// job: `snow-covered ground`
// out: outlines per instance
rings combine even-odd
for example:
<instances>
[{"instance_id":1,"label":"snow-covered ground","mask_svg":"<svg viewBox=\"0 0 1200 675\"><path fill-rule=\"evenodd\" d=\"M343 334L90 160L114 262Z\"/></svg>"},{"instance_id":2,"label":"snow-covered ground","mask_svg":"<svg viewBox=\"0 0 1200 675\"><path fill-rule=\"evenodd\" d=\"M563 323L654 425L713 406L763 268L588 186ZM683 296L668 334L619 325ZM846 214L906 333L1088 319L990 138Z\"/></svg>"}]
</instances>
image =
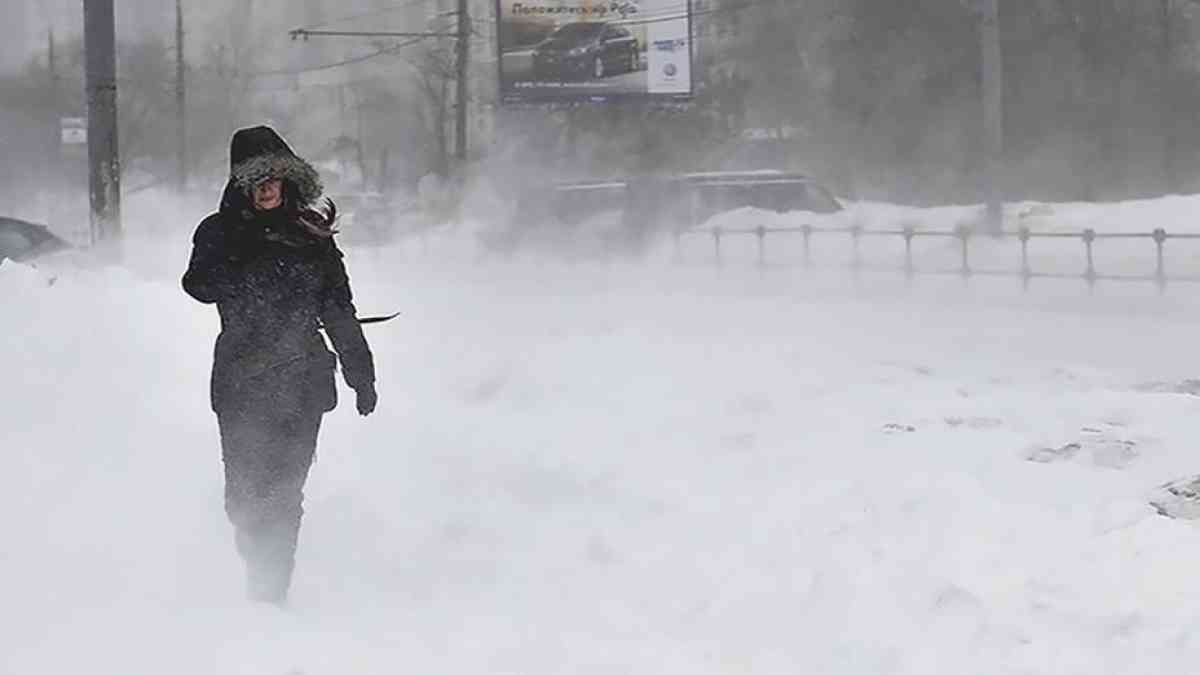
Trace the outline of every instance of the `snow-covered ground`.
<instances>
[{"instance_id":1,"label":"snow-covered ground","mask_svg":"<svg viewBox=\"0 0 1200 675\"><path fill-rule=\"evenodd\" d=\"M348 252L360 312L405 311L401 320L369 329L380 368L381 410L363 421L345 404L327 418L309 487L292 607L286 612L247 605L223 507L216 426L207 404L207 376L217 317L178 290L191 224L140 237L126 248L128 269L0 266L6 321L0 334L1 410L0 528L6 541L0 560L0 672L234 674L450 673L1081 674L1186 672L1200 655L1200 530L1187 521L1163 518L1149 504L1164 482L1200 473L1196 442L1200 403L1184 380L1196 375L1200 302L1180 288L1165 297L1088 294L1081 285L1023 297L1017 288L932 280L907 290L884 278L855 285L839 275L658 265L442 262L398 249Z\"/></svg>"}]
</instances>

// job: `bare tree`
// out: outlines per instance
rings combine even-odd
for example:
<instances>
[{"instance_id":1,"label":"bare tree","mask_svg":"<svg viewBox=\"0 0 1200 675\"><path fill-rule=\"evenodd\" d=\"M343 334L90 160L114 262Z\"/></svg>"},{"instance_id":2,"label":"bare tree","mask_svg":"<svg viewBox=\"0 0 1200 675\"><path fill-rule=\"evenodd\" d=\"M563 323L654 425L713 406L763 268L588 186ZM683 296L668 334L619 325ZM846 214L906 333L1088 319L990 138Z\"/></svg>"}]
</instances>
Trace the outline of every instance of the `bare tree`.
<instances>
[{"instance_id":1,"label":"bare tree","mask_svg":"<svg viewBox=\"0 0 1200 675\"><path fill-rule=\"evenodd\" d=\"M413 68L413 84L422 97L423 105L418 107L417 111L428 135L434 139L431 162L434 172L443 177L449 174L451 153L448 126L452 118L453 92L456 79L455 56L453 49L445 44L430 44L421 47L414 57L406 59Z\"/></svg>"}]
</instances>

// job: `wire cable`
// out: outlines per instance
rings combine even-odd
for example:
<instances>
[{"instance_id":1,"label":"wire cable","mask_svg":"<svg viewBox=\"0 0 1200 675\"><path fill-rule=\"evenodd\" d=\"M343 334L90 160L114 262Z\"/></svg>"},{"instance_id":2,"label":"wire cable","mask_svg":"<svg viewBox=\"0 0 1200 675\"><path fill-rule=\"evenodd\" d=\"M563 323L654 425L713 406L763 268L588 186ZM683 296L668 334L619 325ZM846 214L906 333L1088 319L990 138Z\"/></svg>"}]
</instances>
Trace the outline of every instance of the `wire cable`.
<instances>
[{"instance_id":1,"label":"wire cable","mask_svg":"<svg viewBox=\"0 0 1200 675\"><path fill-rule=\"evenodd\" d=\"M296 69L283 69L248 73L247 76L252 78L285 75L297 75L310 72L314 72L336 68L364 62L378 57L396 53L405 48L417 44L426 38L414 38L395 45L383 48L371 53L331 63Z\"/></svg>"}]
</instances>

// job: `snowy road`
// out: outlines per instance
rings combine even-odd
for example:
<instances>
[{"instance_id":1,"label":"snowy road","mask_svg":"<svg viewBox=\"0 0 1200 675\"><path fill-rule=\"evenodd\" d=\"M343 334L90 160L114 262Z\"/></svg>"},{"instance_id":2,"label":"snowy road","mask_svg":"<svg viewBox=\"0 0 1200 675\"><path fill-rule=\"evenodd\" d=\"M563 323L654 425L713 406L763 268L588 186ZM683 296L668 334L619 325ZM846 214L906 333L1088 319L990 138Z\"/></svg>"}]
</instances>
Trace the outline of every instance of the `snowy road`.
<instances>
[{"instance_id":1,"label":"snowy road","mask_svg":"<svg viewBox=\"0 0 1200 675\"><path fill-rule=\"evenodd\" d=\"M0 340L5 471L1 472L0 671L8 673L336 674L345 673L954 673L1150 673L1174 671L1200 656L1200 530L1156 515L1146 502L1160 483L1199 472L1200 398L1161 391L1195 373L1200 327L1189 301L1135 303L1078 296L1071 300L983 299L952 284L911 296L890 288L827 292L788 278L727 271L540 266L434 267L350 252L361 311L403 309L404 318L370 332L381 368L381 410L364 422L346 405L327 418L311 482L291 611L246 607L222 504L216 432L206 398L214 313L184 298L171 278L111 271L62 274L52 286L43 272L0 264L0 291L9 318ZM162 268L182 267L185 250L162 255Z\"/></svg>"}]
</instances>

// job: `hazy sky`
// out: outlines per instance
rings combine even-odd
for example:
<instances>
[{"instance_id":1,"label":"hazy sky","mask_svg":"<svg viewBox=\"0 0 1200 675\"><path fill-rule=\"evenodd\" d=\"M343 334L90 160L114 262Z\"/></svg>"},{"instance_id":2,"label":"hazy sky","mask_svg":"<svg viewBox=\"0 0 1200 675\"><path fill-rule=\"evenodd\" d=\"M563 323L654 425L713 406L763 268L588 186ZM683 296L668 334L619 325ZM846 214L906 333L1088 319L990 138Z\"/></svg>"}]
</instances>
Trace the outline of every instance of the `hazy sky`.
<instances>
[{"instance_id":1,"label":"hazy sky","mask_svg":"<svg viewBox=\"0 0 1200 675\"><path fill-rule=\"evenodd\" d=\"M393 6L395 0L308 0L298 3L281 0L184 0L185 18L193 45L224 39L215 31L229 27L223 17L231 6L240 7L260 25L264 22L278 27L280 40L286 41L286 28L300 27L315 22ZM0 23L0 69L9 70L20 67L34 54L41 56L45 54L48 32L52 29L61 40L79 34L82 29L83 0L0 0L4 21ZM141 33L159 33L168 42L173 41L175 3L170 0L115 0L118 35L129 36ZM381 28L380 20L396 26L405 23L402 15L395 14L376 21L373 28Z\"/></svg>"},{"instance_id":2,"label":"hazy sky","mask_svg":"<svg viewBox=\"0 0 1200 675\"><path fill-rule=\"evenodd\" d=\"M56 35L63 38L79 34L82 29L83 0L0 0L6 20L0 23L0 66L6 69L20 67L35 53L43 54L46 48L48 32L53 29ZM167 0L116 0L118 31L125 35L141 32L170 31L172 24L174 3ZM187 9L190 14L206 4L191 2L198 7Z\"/></svg>"}]
</instances>

